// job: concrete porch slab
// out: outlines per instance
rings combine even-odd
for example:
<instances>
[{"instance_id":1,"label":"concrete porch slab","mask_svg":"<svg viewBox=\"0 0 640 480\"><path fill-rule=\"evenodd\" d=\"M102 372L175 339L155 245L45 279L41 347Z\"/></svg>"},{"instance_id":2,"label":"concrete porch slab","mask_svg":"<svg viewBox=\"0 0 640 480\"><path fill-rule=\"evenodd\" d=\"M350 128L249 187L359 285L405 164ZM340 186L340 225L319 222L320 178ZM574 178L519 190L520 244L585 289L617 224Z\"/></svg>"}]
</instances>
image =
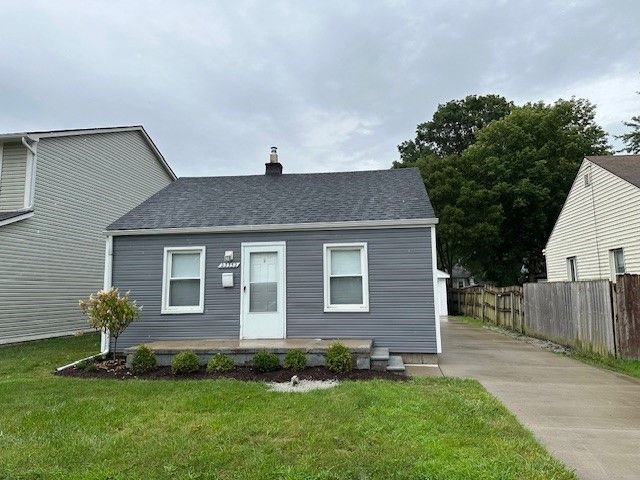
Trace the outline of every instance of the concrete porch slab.
<instances>
[{"instance_id":1,"label":"concrete porch slab","mask_svg":"<svg viewBox=\"0 0 640 480\"><path fill-rule=\"evenodd\" d=\"M287 339L259 340L198 339L174 340L167 340L144 343L149 348L154 351L158 366L169 366L175 354L186 351L192 351L198 356L200 365L206 365L211 356L220 353L230 356L236 365L251 365L255 353L262 351L271 352L278 356L281 366L287 352L293 349L303 350L306 354L308 366L325 366L325 353L331 345L338 342L346 346L355 358L355 365L357 369L369 369L371 365L370 359L373 343L373 339L301 339L289 338ZM139 345L124 349L127 360L127 365L130 366L133 355Z\"/></svg>"}]
</instances>

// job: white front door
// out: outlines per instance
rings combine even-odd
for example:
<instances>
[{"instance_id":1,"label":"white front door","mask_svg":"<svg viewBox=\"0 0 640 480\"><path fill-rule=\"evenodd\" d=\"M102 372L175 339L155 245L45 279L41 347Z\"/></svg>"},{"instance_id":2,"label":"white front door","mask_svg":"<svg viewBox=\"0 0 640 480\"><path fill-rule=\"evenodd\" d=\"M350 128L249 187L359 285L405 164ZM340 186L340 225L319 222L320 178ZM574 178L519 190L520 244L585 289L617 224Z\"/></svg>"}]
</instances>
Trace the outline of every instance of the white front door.
<instances>
[{"instance_id":1,"label":"white front door","mask_svg":"<svg viewBox=\"0 0 640 480\"><path fill-rule=\"evenodd\" d=\"M258 243L243 243L241 254L241 316L240 337L244 339L272 339L285 337L286 301L285 242L262 242Z\"/></svg>"}]
</instances>

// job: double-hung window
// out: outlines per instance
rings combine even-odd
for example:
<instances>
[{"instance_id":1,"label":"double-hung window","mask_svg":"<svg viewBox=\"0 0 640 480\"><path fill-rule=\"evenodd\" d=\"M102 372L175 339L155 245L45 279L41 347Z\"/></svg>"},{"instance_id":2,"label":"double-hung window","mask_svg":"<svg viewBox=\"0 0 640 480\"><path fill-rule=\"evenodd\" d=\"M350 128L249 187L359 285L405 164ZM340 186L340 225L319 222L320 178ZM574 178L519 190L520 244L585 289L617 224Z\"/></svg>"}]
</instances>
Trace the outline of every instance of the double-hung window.
<instances>
[{"instance_id":1,"label":"double-hung window","mask_svg":"<svg viewBox=\"0 0 640 480\"><path fill-rule=\"evenodd\" d=\"M367 243L345 243L343 244L324 244L323 250L324 268L324 312L369 312L369 306Z\"/></svg>"},{"instance_id":2,"label":"double-hung window","mask_svg":"<svg viewBox=\"0 0 640 480\"><path fill-rule=\"evenodd\" d=\"M200 313L204 312L205 254L205 247L165 247L164 253L162 304L161 313Z\"/></svg>"}]
</instances>

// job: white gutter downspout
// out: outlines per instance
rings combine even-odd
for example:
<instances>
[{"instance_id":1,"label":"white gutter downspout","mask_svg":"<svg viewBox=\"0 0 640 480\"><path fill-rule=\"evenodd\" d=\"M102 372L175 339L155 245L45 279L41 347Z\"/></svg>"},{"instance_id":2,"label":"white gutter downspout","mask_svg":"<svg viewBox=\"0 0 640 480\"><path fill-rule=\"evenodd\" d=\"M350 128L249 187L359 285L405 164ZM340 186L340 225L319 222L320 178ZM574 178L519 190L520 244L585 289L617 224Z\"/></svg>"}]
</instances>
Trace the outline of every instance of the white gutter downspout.
<instances>
[{"instance_id":1,"label":"white gutter downspout","mask_svg":"<svg viewBox=\"0 0 640 480\"><path fill-rule=\"evenodd\" d=\"M106 238L105 253L104 278L103 288L108 291L112 286L112 276L113 254L113 236L109 234ZM110 350L110 336L108 331L103 331L101 334L101 353L104 355L108 354Z\"/></svg>"},{"instance_id":2,"label":"white gutter downspout","mask_svg":"<svg viewBox=\"0 0 640 480\"><path fill-rule=\"evenodd\" d=\"M435 225L430 227L431 233L432 266L433 292L436 336L437 352L438 354L442 353L440 326L440 312L437 306L436 297L437 281L437 261L436 230Z\"/></svg>"},{"instance_id":3,"label":"white gutter downspout","mask_svg":"<svg viewBox=\"0 0 640 480\"><path fill-rule=\"evenodd\" d=\"M66 365L56 368L57 373L61 371L74 366L84 361L91 360L99 357L103 357L109 353L110 345L110 337L108 331L106 332L101 332L101 352L97 354L78 360ZM112 252L113 238L110 234L106 239L105 256L104 283L104 289L108 289L111 288L112 276Z\"/></svg>"},{"instance_id":4,"label":"white gutter downspout","mask_svg":"<svg viewBox=\"0 0 640 480\"><path fill-rule=\"evenodd\" d=\"M26 139L30 137L21 136L21 142L30 153L32 158L28 159L26 177L28 184L25 181L24 209L33 209L34 200L35 180L36 175L37 153L38 140L29 139L33 141L33 146Z\"/></svg>"}]
</instances>

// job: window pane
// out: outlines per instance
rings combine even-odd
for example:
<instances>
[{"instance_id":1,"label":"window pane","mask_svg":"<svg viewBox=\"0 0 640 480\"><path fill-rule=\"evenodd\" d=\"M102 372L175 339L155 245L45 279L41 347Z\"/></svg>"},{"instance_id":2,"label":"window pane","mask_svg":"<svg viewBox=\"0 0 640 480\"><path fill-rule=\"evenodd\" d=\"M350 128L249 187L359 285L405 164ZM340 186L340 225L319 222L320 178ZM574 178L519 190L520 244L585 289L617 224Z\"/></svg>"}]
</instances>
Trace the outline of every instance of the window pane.
<instances>
[{"instance_id":1,"label":"window pane","mask_svg":"<svg viewBox=\"0 0 640 480\"><path fill-rule=\"evenodd\" d=\"M334 277L330 279L330 302L332 305L347 304L363 304L362 277L358 276L359 277Z\"/></svg>"},{"instance_id":2,"label":"window pane","mask_svg":"<svg viewBox=\"0 0 640 480\"><path fill-rule=\"evenodd\" d=\"M277 282L266 282L264 283L250 283L250 312L277 312Z\"/></svg>"},{"instance_id":3,"label":"window pane","mask_svg":"<svg viewBox=\"0 0 640 480\"><path fill-rule=\"evenodd\" d=\"M265 282L277 282L278 278L278 271L277 252L257 252L253 253L250 253L250 282L256 282L260 283Z\"/></svg>"},{"instance_id":4,"label":"window pane","mask_svg":"<svg viewBox=\"0 0 640 480\"><path fill-rule=\"evenodd\" d=\"M624 274L625 272L625 268L623 250L621 249L617 249L613 251L614 255L615 273L618 274Z\"/></svg>"},{"instance_id":5,"label":"window pane","mask_svg":"<svg viewBox=\"0 0 640 480\"><path fill-rule=\"evenodd\" d=\"M331 250L331 275L360 275L361 273L360 249L350 250L339 250Z\"/></svg>"},{"instance_id":6,"label":"window pane","mask_svg":"<svg viewBox=\"0 0 640 480\"><path fill-rule=\"evenodd\" d=\"M172 253L172 267L171 278L200 277L200 253Z\"/></svg>"},{"instance_id":7,"label":"window pane","mask_svg":"<svg viewBox=\"0 0 640 480\"><path fill-rule=\"evenodd\" d=\"M169 306L199 306L200 302L200 280L170 280Z\"/></svg>"}]
</instances>

